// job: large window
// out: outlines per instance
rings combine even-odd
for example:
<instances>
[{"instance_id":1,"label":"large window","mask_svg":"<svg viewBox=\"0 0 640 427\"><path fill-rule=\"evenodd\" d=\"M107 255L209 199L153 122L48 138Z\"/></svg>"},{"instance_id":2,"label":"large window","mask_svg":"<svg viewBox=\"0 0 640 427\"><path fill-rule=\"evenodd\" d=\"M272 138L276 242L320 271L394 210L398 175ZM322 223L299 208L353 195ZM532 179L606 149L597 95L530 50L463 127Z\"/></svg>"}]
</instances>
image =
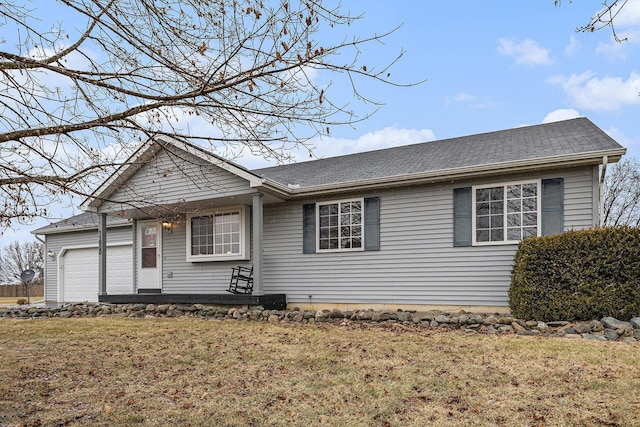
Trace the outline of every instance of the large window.
<instances>
[{"instance_id":1,"label":"large window","mask_svg":"<svg viewBox=\"0 0 640 427\"><path fill-rule=\"evenodd\" d=\"M363 199L342 201L317 204L318 232L318 250L323 251L346 250L363 250Z\"/></svg>"},{"instance_id":2,"label":"large window","mask_svg":"<svg viewBox=\"0 0 640 427\"><path fill-rule=\"evenodd\" d=\"M514 243L528 237L540 235L540 199L539 195L540 181L515 183L503 185L478 186L473 188L473 207L474 243L478 244L501 243Z\"/></svg>"},{"instance_id":3,"label":"large window","mask_svg":"<svg viewBox=\"0 0 640 427\"><path fill-rule=\"evenodd\" d=\"M245 221L245 207L239 207L207 214L189 217L187 232L187 246L188 250L187 257L188 261L204 261L238 259L244 259L246 252L248 233Z\"/></svg>"}]
</instances>

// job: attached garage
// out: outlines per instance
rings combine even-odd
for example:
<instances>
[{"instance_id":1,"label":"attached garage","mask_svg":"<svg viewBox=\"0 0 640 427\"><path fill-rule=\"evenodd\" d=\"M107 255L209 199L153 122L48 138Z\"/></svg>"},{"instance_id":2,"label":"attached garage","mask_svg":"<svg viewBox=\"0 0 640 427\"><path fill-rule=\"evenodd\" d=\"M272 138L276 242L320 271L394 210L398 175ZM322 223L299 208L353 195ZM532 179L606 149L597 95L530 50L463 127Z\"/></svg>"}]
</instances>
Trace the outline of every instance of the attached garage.
<instances>
[{"instance_id":1,"label":"attached garage","mask_svg":"<svg viewBox=\"0 0 640 427\"><path fill-rule=\"evenodd\" d=\"M80 302L85 301L98 302L98 249L94 247L84 248L71 248L62 250L59 257L59 277L58 301L65 302ZM133 293L133 257L131 244L116 245L107 247L107 294L128 294Z\"/></svg>"},{"instance_id":2,"label":"attached garage","mask_svg":"<svg viewBox=\"0 0 640 427\"><path fill-rule=\"evenodd\" d=\"M40 241L45 240L45 267L44 271L45 299L48 303L98 301L99 282L98 264L99 256L98 252L99 238L98 230L99 215L87 212L43 227L33 232ZM134 259L133 244L135 238L131 221L117 217L107 217L107 292L111 294L134 294Z\"/></svg>"}]
</instances>

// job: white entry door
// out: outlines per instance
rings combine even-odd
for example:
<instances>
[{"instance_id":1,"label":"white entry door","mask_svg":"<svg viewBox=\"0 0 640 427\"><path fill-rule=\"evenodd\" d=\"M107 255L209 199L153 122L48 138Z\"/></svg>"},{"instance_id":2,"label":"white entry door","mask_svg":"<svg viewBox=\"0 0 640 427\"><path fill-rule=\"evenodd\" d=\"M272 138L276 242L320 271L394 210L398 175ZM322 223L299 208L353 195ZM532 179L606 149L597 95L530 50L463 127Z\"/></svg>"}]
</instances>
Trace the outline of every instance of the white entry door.
<instances>
[{"instance_id":1,"label":"white entry door","mask_svg":"<svg viewBox=\"0 0 640 427\"><path fill-rule=\"evenodd\" d=\"M162 234L161 223L158 221L138 221L137 251L138 289L156 289L160 290L162 286L161 280L162 262L162 244L161 246Z\"/></svg>"}]
</instances>

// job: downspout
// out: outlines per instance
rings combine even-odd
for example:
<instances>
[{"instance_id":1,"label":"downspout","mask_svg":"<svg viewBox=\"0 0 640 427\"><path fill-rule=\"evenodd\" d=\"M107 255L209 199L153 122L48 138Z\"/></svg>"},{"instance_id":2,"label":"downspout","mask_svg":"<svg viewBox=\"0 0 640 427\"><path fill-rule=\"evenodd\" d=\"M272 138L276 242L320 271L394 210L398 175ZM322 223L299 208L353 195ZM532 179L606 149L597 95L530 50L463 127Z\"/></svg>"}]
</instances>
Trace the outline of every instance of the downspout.
<instances>
[{"instance_id":1,"label":"downspout","mask_svg":"<svg viewBox=\"0 0 640 427\"><path fill-rule=\"evenodd\" d=\"M604 224L604 197L606 172L608 161L608 156L603 156L602 162L602 166L599 183L599 210L598 214L599 218L599 225L601 228Z\"/></svg>"}]
</instances>

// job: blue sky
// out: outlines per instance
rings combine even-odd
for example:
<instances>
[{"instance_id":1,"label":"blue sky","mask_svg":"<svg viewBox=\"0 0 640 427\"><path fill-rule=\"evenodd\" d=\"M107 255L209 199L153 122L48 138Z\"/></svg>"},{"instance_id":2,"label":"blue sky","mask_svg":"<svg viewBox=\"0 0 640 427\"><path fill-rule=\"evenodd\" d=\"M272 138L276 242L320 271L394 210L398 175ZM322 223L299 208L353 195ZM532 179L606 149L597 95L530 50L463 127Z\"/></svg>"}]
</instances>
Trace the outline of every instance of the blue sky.
<instances>
[{"instance_id":1,"label":"blue sky","mask_svg":"<svg viewBox=\"0 0 640 427\"><path fill-rule=\"evenodd\" d=\"M640 1L631 0L617 19L618 36L630 39L622 44L615 42L609 28L593 33L576 33L576 28L586 24L591 16L603 7L601 0L564 1L557 8L552 0L473 1L441 2L415 0L399 2L380 1L360 2L345 2L345 9L357 15L364 12L364 18L353 25L352 30L363 37L401 27L387 38L383 45L374 45L362 52L362 63L376 67L403 49L407 52L391 72L397 82L427 81L417 86L401 88L363 81L360 90L383 104L372 118L353 127L332 129L332 137L314 142L316 156L325 157L386 147L493 131L581 116L587 117L629 150L627 156L640 156ZM0 248L14 240L31 240L29 231L49 223L45 218L33 224L17 225L0 236ZM267 165L262 160L244 157L237 162L251 168ZM69 216L80 212L67 206L57 209L57 218ZM350 89L336 82L329 90L350 96ZM300 152L298 159L308 159L308 154Z\"/></svg>"}]
</instances>

